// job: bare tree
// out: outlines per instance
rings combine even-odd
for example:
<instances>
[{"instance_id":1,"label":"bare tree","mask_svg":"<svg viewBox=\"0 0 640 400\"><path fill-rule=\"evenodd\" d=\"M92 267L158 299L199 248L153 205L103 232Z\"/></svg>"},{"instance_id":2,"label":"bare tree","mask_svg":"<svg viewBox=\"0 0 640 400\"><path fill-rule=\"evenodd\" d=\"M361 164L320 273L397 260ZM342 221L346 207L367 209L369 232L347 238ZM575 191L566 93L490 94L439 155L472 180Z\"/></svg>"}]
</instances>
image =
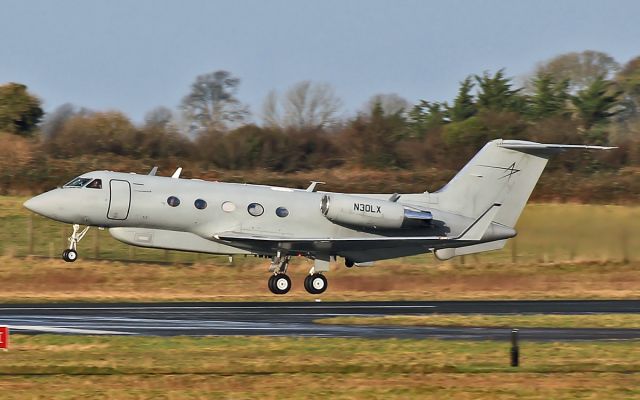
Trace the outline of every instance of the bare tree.
<instances>
[{"instance_id":1,"label":"bare tree","mask_svg":"<svg viewBox=\"0 0 640 400\"><path fill-rule=\"evenodd\" d=\"M264 125L268 127L280 127L281 121L279 110L278 94L275 90L271 90L266 97L263 104L263 114L262 116Z\"/></svg>"},{"instance_id":2,"label":"bare tree","mask_svg":"<svg viewBox=\"0 0 640 400\"><path fill-rule=\"evenodd\" d=\"M558 82L568 80L570 84L570 92L574 93L587 87L601 77L609 79L620 69L620 65L616 62L614 58L605 53L591 50L587 50L582 52L572 52L559 55L543 63L539 64L534 72L534 77L549 76ZM533 89L533 84L531 79L526 83L527 91Z\"/></svg>"},{"instance_id":3,"label":"bare tree","mask_svg":"<svg viewBox=\"0 0 640 400\"><path fill-rule=\"evenodd\" d=\"M336 95L332 87L326 83L314 83L310 81L303 81L295 84L286 91L283 98L279 98L275 91L271 91L266 98L263 107L263 118L265 125L296 129L320 129L325 128L335 123L339 112L342 106L342 102Z\"/></svg>"},{"instance_id":4,"label":"bare tree","mask_svg":"<svg viewBox=\"0 0 640 400\"><path fill-rule=\"evenodd\" d=\"M197 133L209 130L225 130L233 125L241 123L246 119L249 113L248 108L237 99L236 94L241 80L227 71L221 70L198 76L191 87L191 92L183 98L181 107L185 118L189 123L191 133Z\"/></svg>"},{"instance_id":5,"label":"bare tree","mask_svg":"<svg viewBox=\"0 0 640 400\"><path fill-rule=\"evenodd\" d=\"M371 97L364 106L364 114L370 115L375 106L379 104L382 110L384 115L402 114L408 110L411 104L406 99L395 93L387 93L385 94L377 94Z\"/></svg>"},{"instance_id":6,"label":"bare tree","mask_svg":"<svg viewBox=\"0 0 640 400\"><path fill-rule=\"evenodd\" d=\"M62 131L67 121L76 116L87 116L93 114L93 111L86 108L78 108L70 103L64 103L51 112L47 113L41 125L41 130L45 139L49 140L53 138Z\"/></svg>"},{"instance_id":7,"label":"bare tree","mask_svg":"<svg viewBox=\"0 0 640 400\"><path fill-rule=\"evenodd\" d=\"M172 110L166 107L162 106L158 106L145 114L145 124L148 126L154 126L164 128L170 125L174 120L174 116Z\"/></svg>"}]
</instances>

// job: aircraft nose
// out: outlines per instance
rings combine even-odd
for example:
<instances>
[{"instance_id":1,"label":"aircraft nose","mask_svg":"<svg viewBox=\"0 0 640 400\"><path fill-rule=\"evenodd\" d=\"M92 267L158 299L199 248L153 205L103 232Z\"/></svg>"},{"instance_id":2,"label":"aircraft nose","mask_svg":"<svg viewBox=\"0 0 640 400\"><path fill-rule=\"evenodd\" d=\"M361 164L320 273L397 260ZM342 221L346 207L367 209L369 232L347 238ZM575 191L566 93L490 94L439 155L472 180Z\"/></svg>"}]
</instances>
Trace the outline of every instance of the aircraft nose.
<instances>
[{"instance_id":1,"label":"aircraft nose","mask_svg":"<svg viewBox=\"0 0 640 400\"><path fill-rule=\"evenodd\" d=\"M49 207L45 198L46 197L43 193L30 199L23 203L23 206L31 211L44 216L47 216L48 209Z\"/></svg>"}]
</instances>

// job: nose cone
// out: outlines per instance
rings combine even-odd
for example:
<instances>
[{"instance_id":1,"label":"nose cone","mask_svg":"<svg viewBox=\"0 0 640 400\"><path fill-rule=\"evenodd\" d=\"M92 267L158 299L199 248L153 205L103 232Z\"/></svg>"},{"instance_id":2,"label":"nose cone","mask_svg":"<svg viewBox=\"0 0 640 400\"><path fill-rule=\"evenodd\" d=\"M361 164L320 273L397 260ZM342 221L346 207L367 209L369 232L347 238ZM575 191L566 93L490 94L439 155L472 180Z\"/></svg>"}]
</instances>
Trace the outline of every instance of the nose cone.
<instances>
[{"instance_id":1,"label":"nose cone","mask_svg":"<svg viewBox=\"0 0 640 400\"><path fill-rule=\"evenodd\" d=\"M30 199L23 203L23 206L31 211L44 216L47 216L48 210L50 206L45 198L46 197L43 193Z\"/></svg>"}]
</instances>

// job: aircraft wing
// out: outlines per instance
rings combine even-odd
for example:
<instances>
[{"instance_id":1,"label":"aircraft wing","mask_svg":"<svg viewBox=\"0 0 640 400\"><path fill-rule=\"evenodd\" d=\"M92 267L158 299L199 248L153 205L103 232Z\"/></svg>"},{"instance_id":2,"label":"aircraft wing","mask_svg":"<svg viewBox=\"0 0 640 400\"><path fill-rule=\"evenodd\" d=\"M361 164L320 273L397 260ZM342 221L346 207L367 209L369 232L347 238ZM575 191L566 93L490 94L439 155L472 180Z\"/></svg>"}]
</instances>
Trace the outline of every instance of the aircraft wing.
<instances>
[{"instance_id":1,"label":"aircraft wing","mask_svg":"<svg viewBox=\"0 0 640 400\"><path fill-rule=\"evenodd\" d=\"M249 235L233 232L226 232L212 237L215 241L241 248L268 251L284 250L290 253L334 253L338 254L345 251L364 251L372 249L387 248L402 246L423 246L427 250L439 245L457 240L446 237L421 236L413 237L400 237L396 236L386 237L336 238L303 238L268 236Z\"/></svg>"},{"instance_id":2,"label":"aircraft wing","mask_svg":"<svg viewBox=\"0 0 640 400\"><path fill-rule=\"evenodd\" d=\"M458 236L454 237L438 236L378 236L343 238L318 237L314 238L303 238L287 236L251 235L240 232L226 232L214 235L213 240L225 244L249 250L260 250L266 252L282 250L292 253L328 253L339 254L346 252L376 250L399 247L420 247L426 251L438 247L446 247L477 243L488 229L492 221L502 205L495 202L466 229Z\"/></svg>"}]
</instances>

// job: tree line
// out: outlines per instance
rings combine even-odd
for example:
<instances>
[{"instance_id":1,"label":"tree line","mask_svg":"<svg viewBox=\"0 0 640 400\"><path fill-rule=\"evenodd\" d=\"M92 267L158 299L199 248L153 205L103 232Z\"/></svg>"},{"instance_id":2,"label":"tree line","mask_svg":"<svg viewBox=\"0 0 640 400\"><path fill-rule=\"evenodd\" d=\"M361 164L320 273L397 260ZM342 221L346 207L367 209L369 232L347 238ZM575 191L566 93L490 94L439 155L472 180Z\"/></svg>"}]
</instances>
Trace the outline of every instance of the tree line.
<instances>
[{"instance_id":1,"label":"tree line","mask_svg":"<svg viewBox=\"0 0 640 400\"><path fill-rule=\"evenodd\" d=\"M617 151L602 154L580 153L563 155L555 167L566 171L587 173L640 165L640 56L621 65L606 53L591 51L560 55L538 65L530 75L518 82L503 70L482 72L463 77L452 102L421 100L414 105L396 94L376 94L354 115L344 116L342 102L329 84L301 81L281 93L272 90L266 98L261 112L252 116L248 107L240 99L241 80L228 71L218 71L198 76L176 110L161 106L148 113L143 124L134 124L124 113L117 111L97 111L66 104L45 115L39 99L21 83L0 84L0 131L4 131L3 141L9 143L25 137L29 151L37 152L42 159L67 160L90 155L159 160L176 159L198 163L199 167L238 170L264 169L281 173L321 168L416 169L427 168L458 169L487 141L496 138L512 138L545 142L607 144L619 146Z\"/></svg>"}]
</instances>

